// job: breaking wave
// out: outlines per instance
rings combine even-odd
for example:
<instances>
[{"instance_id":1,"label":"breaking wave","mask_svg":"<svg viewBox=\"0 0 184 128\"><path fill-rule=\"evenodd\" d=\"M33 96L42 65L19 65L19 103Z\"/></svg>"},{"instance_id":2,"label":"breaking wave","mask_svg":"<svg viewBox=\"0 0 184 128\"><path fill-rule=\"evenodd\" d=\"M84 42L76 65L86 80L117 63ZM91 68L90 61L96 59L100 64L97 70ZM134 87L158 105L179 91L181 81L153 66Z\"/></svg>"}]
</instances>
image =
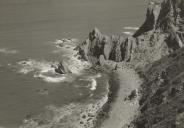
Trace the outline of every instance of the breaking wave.
<instances>
[{"instance_id":1,"label":"breaking wave","mask_svg":"<svg viewBox=\"0 0 184 128\"><path fill-rule=\"evenodd\" d=\"M19 73L27 74L31 72L36 72L45 73L49 72L52 73L56 72L53 70L55 70L54 65L57 65L57 62L50 62L46 61L42 60L44 61L39 61L32 59L27 59L29 60L21 61L17 63L19 67L18 66L19 70Z\"/></svg>"},{"instance_id":2,"label":"breaking wave","mask_svg":"<svg viewBox=\"0 0 184 128\"><path fill-rule=\"evenodd\" d=\"M43 81L51 83L57 83L66 81L69 82L73 80L72 77L74 77L70 74L59 74L55 72L55 68L58 66L59 62L52 62L41 60L43 61L31 59L27 59L29 60L26 60L18 62L16 67L18 71L18 73L25 74L27 74L32 73L34 78L41 78ZM87 62L83 62L74 57L68 57L63 60L67 63L68 69L70 69L71 73L75 75L80 75L80 74L84 69L89 67L89 64ZM10 66L12 66L11 64Z\"/></svg>"},{"instance_id":3,"label":"breaking wave","mask_svg":"<svg viewBox=\"0 0 184 128\"><path fill-rule=\"evenodd\" d=\"M95 79L91 79L91 82L90 87L91 85L90 90L94 91L95 89L96 91L97 83Z\"/></svg>"},{"instance_id":4,"label":"breaking wave","mask_svg":"<svg viewBox=\"0 0 184 128\"><path fill-rule=\"evenodd\" d=\"M92 91L96 90L97 86L97 82L96 79L101 77L101 74L99 73L96 75L90 76L79 79L81 80L91 82L86 86Z\"/></svg>"},{"instance_id":5,"label":"breaking wave","mask_svg":"<svg viewBox=\"0 0 184 128\"><path fill-rule=\"evenodd\" d=\"M124 34L129 35L134 35L132 34L134 33L130 32L126 31L128 32L123 32Z\"/></svg>"},{"instance_id":6,"label":"breaking wave","mask_svg":"<svg viewBox=\"0 0 184 128\"><path fill-rule=\"evenodd\" d=\"M72 73L76 74L80 74L81 71L90 67L92 65L86 61L83 61L77 58L79 58L78 52L79 51L75 50L76 46L76 43L80 42L76 39L63 39L61 40L56 40L54 43L55 47L56 45L57 50L52 51L55 53L58 53L63 52L65 53L61 55L63 59L64 62L67 63L68 68Z\"/></svg>"},{"instance_id":7,"label":"breaking wave","mask_svg":"<svg viewBox=\"0 0 184 128\"><path fill-rule=\"evenodd\" d=\"M15 54L19 52L16 50L14 50L6 48L0 48L0 53L9 54Z\"/></svg>"},{"instance_id":8,"label":"breaking wave","mask_svg":"<svg viewBox=\"0 0 184 128\"><path fill-rule=\"evenodd\" d=\"M55 40L57 41L53 42L54 46L56 46L57 49L52 52L55 53L60 53L64 51L70 53L68 54L74 55L78 52L74 50L76 46L76 43L79 41L76 39L63 39L61 40Z\"/></svg>"},{"instance_id":9,"label":"breaking wave","mask_svg":"<svg viewBox=\"0 0 184 128\"><path fill-rule=\"evenodd\" d=\"M24 74L33 73L33 77L38 78L40 78L46 82L55 83L61 82L67 80L69 80L65 78L67 77L61 74L57 74L55 71L55 67L57 66L58 62L39 61L37 60L32 59L28 59L28 60L18 62L17 64L18 64L16 68L18 69L18 72Z\"/></svg>"},{"instance_id":10,"label":"breaking wave","mask_svg":"<svg viewBox=\"0 0 184 128\"><path fill-rule=\"evenodd\" d=\"M39 60L30 59L18 62L16 67L18 70L18 72L24 74L33 73L33 77L42 79L43 80L46 82L55 83L57 83L65 81L70 81L72 80L72 76L69 74L60 74L56 73L55 69L59 67L58 66L60 62L51 62L43 60ZM77 39L61 39L63 40L58 40L54 42L55 46L57 47L57 51L59 51L59 50L63 52L63 54L61 54L62 62L60 63L64 62L65 63L67 67L65 68L69 69L72 74L76 75L80 75L83 70L88 68L91 66L87 61L83 61L79 59L79 55L77 55L78 51L75 50ZM11 65L10 65L8 66L13 66ZM91 88L94 89L94 88L95 87Z\"/></svg>"},{"instance_id":11,"label":"breaking wave","mask_svg":"<svg viewBox=\"0 0 184 128\"><path fill-rule=\"evenodd\" d=\"M138 30L140 28L138 27L124 27L125 30Z\"/></svg>"},{"instance_id":12,"label":"breaking wave","mask_svg":"<svg viewBox=\"0 0 184 128\"><path fill-rule=\"evenodd\" d=\"M57 83L62 82L66 80L66 77L64 76L50 76L42 74L37 74L39 75L34 75L35 78L41 78L45 81L51 83Z\"/></svg>"},{"instance_id":13,"label":"breaking wave","mask_svg":"<svg viewBox=\"0 0 184 128\"><path fill-rule=\"evenodd\" d=\"M89 63L86 61L81 61L80 58L79 60L77 56L65 55L63 60L68 64L68 70L69 68L71 72L75 74L81 74L79 73L85 69L89 68L91 66L90 63Z\"/></svg>"},{"instance_id":14,"label":"breaking wave","mask_svg":"<svg viewBox=\"0 0 184 128\"><path fill-rule=\"evenodd\" d=\"M97 86L97 83L96 79L101 77L101 74L99 72L97 75L91 76L87 79L91 81L91 82L89 86L90 86L90 90L92 91L96 90Z\"/></svg>"}]
</instances>

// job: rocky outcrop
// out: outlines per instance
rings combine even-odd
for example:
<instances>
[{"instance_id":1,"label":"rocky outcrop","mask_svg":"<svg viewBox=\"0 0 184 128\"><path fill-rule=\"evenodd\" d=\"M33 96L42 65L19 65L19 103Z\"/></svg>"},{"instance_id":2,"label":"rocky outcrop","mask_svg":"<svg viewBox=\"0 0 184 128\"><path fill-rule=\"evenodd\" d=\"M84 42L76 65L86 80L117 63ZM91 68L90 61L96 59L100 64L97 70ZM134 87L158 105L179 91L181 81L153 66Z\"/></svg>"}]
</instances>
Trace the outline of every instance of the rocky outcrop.
<instances>
[{"instance_id":1,"label":"rocky outcrop","mask_svg":"<svg viewBox=\"0 0 184 128\"><path fill-rule=\"evenodd\" d=\"M69 70L68 65L65 61L60 62L57 66L56 68L55 66L55 72L59 73L60 74L64 74L71 73L71 70Z\"/></svg>"},{"instance_id":2,"label":"rocky outcrop","mask_svg":"<svg viewBox=\"0 0 184 128\"><path fill-rule=\"evenodd\" d=\"M161 7L160 8L159 4L152 1L151 1L148 6L147 10L146 19L144 23L143 24L133 36L133 37L137 37L145 33L146 32L150 31L154 31L156 28L156 26L159 15Z\"/></svg>"},{"instance_id":3,"label":"rocky outcrop","mask_svg":"<svg viewBox=\"0 0 184 128\"><path fill-rule=\"evenodd\" d=\"M147 11L146 19L144 23L137 32L133 35L135 38L145 34L151 38L154 33L159 33L158 36L165 34L165 43L167 43L169 48L173 50L174 51L179 48L183 47L184 37L184 28L183 30L184 24L184 1L182 0L163 0L163 2L157 2L151 1L149 4Z\"/></svg>"},{"instance_id":4,"label":"rocky outcrop","mask_svg":"<svg viewBox=\"0 0 184 128\"><path fill-rule=\"evenodd\" d=\"M131 60L134 66L139 67L140 67L141 64L143 68L144 66L162 58L162 57L170 54L183 47L184 40L183 36L184 30L183 32L184 23L183 25L184 17L183 19L184 11L184 0L163 0L159 1L157 0L153 0L149 3L147 11L146 19L142 26L135 33L133 36L136 40L137 44L137 46L134 51L135 54L132 54L132 56Z\"/></svg>"},{"instance_id":5,"label":"rocky outcrop","mask_svg":"<svg viewBox=\"0 0 184 128\"><path fill-rule=\"evenodd\" d=\"M181 48L183 46L184 38L183 40L184 34L184 28L183 30L184 24L184 1L182 0L166 0L168 1L164 1L161 5L161 8L157 23L156 26L158 30L158 28L160 29L164 32L168 34L168 38L166 40L167 44L168 43L174 42L175 46Z\"/></svg>"},{"instance_id":6,"label":"rocky outcrop","mask_svg":"<svg viewBox=\"0 0 184 128\"><path fill-rule=\"evenodd\" d=\"M104 61L99 59L102 59L109 61L108 60L116 62L129 61L131 60L131 56L134 50L132 50L136 47L136 43L135 38L131 37L125 38L124 36L120 36L122 35L107 37L109 36L104 35L96 28L90 32L89 36L83 43L79 45L78 50L79 48L79 53L85 61L86 60L87 60L94 64L100 64L101 61L105 62Z\"/></svg>"},{"instance_id":7,"label":"rocky outcrop","mask_svg":"<svg viewBox=\"0 0 184 128\"><path fill-rule=\"evenodd\" d=\"M183 20L184 16L183 14L184 8L183 10L184 5L184 1L182 0L166 0L162 2L160 6L161 6L161 8L158 19L156 25L156 27L161 29L166 32L167 31L171 30L170 29L174 31L174 30L177 31L182 31L183 25Z\"/></svg>"}]
</instances>

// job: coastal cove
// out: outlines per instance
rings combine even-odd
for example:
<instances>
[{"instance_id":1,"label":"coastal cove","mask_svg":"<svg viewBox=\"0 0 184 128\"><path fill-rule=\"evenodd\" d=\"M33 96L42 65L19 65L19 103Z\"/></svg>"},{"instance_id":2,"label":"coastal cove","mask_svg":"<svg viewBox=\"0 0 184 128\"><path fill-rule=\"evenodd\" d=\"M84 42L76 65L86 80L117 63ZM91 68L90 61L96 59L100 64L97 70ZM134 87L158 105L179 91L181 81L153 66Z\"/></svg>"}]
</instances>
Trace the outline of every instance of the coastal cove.
<instances>
[{"instance_id":1,"label":"coastal cove","mask_svg":"<svg viewBox=\"0 0 184 128\"><path fill-rule=\"evenodd\" d=\"M0 128L184 128L184 30L184 0L151 0L147 2L143 0L102 0L98 1L74 0L0 0L0 98ZM147 9L143 7L147 5Z\"/></svg>"},{"instance_id":2,"label":"coastal cove","mask_svg":"<svg viewBox=\"0 0 184 128\"><path fill-rule=\"evenodd\" d=\"M136 27L140 25L143 21L146 4L141 0L137 2L126 0L123 1L119 0L114 1L114 0L91 1L81 0L37 0L0 0L0 71L0 89L0 101L2 105L0 107L0 127L11 128L15 128L23 125L25 121L38 116L48 110L48 106L52 106L65 109L72 108L69 104L87 104L91 102L95 104L95 101L100 102L107 93L107 79L106 74L98 78L99 72L85 72L81 75L63 75L55 73L53 66L54 66L63 61L63 59L68 60L73 47L67 46L63 48L57 46L64 39L71 39L76 38L82 42L88 35L89 31L96 26L103 30L106 33L110 35L112 34L124 32L134 32ZM139 11L134 12L129 8L134 8ZM72 58L71 64L77 60ZM42 122L48 122L45 118ZM54 113L51 109L51 115Z\"/></svg>"}]
</instances>

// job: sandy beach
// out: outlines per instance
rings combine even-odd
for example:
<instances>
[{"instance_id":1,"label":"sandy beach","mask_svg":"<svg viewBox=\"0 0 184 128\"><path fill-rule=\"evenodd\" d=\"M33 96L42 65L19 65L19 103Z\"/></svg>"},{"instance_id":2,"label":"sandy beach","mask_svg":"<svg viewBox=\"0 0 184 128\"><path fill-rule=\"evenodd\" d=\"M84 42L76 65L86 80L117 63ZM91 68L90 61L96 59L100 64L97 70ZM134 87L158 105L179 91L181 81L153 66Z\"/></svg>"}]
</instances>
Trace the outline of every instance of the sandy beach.
<instances>
[{"instance_id":1,"label":"sandy beach","mask_svg":"<svg viewBox=\"0 0 184 128\"><path fill-rule=\"evenodd\" d=\"M110 109L108 117L104 122L102 122L101 128L121 128L126 125L131 123L131 122L138 113L139 104L138 103L139 99L138 92L139 87L141 83L141 81L139 77L134 70L123 69L114 72L118 75L115 76L119 77L114 79L118 80L118 82L114 82L110 84L115 84L110 86L116 86L117 86L118 90L110 104ZM136 94L135 98L133 95L130 99L131 93L136 90ZM120 85L114 85L117 84L117 83Z\"/></svg>"}]
</instances>

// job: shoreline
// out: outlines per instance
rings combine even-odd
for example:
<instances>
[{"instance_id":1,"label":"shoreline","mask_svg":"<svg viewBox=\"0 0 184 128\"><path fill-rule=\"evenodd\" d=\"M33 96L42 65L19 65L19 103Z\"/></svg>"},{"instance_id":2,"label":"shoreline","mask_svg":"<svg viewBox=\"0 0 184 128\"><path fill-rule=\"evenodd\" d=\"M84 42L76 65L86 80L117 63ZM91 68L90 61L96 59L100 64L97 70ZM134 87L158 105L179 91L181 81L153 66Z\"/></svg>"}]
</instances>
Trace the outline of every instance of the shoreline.
<instances>
[{"instance_id":1,"label":"shoreline","mask_svg":"<svg viewBox=\"0 0 184 128\"><path fill-rule=\"evenodd\" d=\"M119 87L119 83L115 84L117 86L113 86L112 83L115 82L115 83L119 81L117 80L112 79L115 78L119 75L114 71L111 71L111 73L108 73L109 81L107 82L108 90L109 91L107 96L108 98L107 102L105 103L98 114L96 124L97 125L93 128L100 128L103 122L107 119L108 119L109 115L109 112L112 106L111 105L112 102L114 102L115 98L117 95L117 94Z\"/></svg>"},{"instance_id":2,"label":"shoreline","mask_svg":"<svg viewBox=\"0 0 184 128\"><path fill-rule=\"evenodd\" d=\"M140 95L139 97L138 92L140 85L142 82L138 75L134 70L130 71L130 69L123 69L119 70L120 69L112 71L109 73L109 82L107 83L109 87L108 100L104 105L98 115L96 124L95 128L110 128L112 127L121 128L124 126L130 125L131 123L135 118L138 113L139 103ZM136 91L136 96L131 99L127 99L135 89Z\"/></svg>"}]
</instances>

